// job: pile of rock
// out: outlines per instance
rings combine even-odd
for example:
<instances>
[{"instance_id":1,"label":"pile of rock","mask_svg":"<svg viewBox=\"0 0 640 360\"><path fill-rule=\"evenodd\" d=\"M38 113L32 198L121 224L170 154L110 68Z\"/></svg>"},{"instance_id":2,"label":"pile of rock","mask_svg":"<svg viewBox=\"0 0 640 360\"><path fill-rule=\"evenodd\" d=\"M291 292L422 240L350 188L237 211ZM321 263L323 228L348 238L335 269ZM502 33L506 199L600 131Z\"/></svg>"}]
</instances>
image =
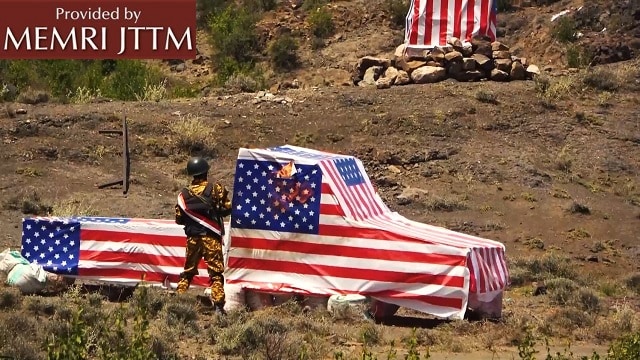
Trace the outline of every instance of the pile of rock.
<instances>
[{"instance_id":1,"label":"pile of rock","mask_svg":"<svg viewBox=\"0 0 640 360\"><path fill-rule=\"evenodd\" d=\"M450 78L463 82L478 81L485 79L496 81L507 81L532 79L534 74L540 74L538 66L528 64L526 58L519 58L512 55L508 46L499 42L493 42L483 37L474 37L470 43L465 45L457 38L450 39L448 47L438 47L415 54L407 54L404 43L397 48L393 59L378 58L368 56L360 59L354 68L353 81L356 86L375 86L379 88L388 88L395 85L435 83Z\"/></svg>"},{"instance_id":2,"label":"pile of rock","mask_svg":"<svg viewBox=\"0 0 640 360\"><path fill-rule=\"evenodd\" d=\"M295 101L289 97L283 96L277 96L267 91L259 91L254 98L253 104L258 104L264 102L268 102L279 103L285 105L290 105Z\"/></svg>"}]
</instances>

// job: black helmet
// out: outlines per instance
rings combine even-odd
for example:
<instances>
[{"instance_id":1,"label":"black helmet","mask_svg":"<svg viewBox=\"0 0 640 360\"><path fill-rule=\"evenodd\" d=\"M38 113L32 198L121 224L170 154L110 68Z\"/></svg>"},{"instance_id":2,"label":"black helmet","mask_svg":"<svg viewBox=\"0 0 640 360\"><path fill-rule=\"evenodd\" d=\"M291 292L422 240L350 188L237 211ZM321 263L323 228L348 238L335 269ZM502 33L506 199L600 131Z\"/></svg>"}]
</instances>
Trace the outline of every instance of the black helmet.
<instances>
[{"instance_id":1,"label":"black helmet","mask_svg":"<svg viewBox=\"0 0 640 360\"><path fill-rule=\"evenodd\" d=\"M193 176L201 175L207 173L210 168L206 160L200 157L194 157L189 160L187 164L186 170L188 175Z\"/></svg>"}]
</instances>

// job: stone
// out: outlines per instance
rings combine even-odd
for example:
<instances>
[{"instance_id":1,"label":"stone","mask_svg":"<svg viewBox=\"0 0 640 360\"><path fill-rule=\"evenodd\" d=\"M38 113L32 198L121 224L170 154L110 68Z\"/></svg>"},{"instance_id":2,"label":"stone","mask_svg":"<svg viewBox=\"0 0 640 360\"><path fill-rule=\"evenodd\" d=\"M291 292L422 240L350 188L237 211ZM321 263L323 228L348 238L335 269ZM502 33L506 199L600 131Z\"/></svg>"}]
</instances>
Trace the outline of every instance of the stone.
<instances>
[{"instance_id":1,"label":"stone","mask_svg":"<svg viewBox=\"0 0 640 360\"><path fill-rule=\"evenodd\" d=\"M395 80L394 85L405 85L410 83L412 81L411 80L408 73L407 72L403 70L399 70L397 76Z\"/></svg>"},{"instance_id":2,"label":"stone","mask_svg":"<svg viewBox=\"0 0 640 360\"><path fill-rule=\"evenodd\" d=\"M473 54L471 58L474 59L480 69L487 71L491 70L493 68L493 64L490 58L484 55L480 54Z\"/></svg>"},{"instance_id":3,"label":"stone","mask_svg":"<svg viewBox=\"0 0 640 360\"><path fill-rule=\"evenodd\" d=\"M364 75L362 81L357 85L362 86L371 86L376 85L376 81L379 77L383 69L381 66L372 66L367 69Z\"/></svg>"},{"instance_id":4,"label":"stone","mask_svg":"<svg viewBox=\"0 0 640 360\"><path fill-rule=\"evenodd\" d=\"M434 83L439 82L446 79L447 70L441 67L425 66L415 70L411 75L413 82L417 84Z\"/></svg>"},{"instance_id":5,"label":"stone","mask_svg":"<svg viewBox=\"0 0 640 360\"><path fill-rule=\"evenodd\" d=\"M492 57L495 59L507 59L511 60L511 53L508 51L495 51L492 53Z\"/></svg>"},{"instance_id":6,"label":"stone","mask_svg":"<svg viewBox=\"0 0 640 360\"><path fill-rule=\"evenodd\" d=\"M509 59L495 59L494 61L495 67L499 70L508 73L512 70L511 69L512 61Z\"/></svg>"},{"instance_id":7,"label":"stone","mask_svg":"<svg viewBox=\"0 0 640 360\"><path fill-rule=\"evenodd\" d=\"M463 66L462 65L463 70L467 71L471 71L475 70L476 66L476 61L472 58L463 58L462 62Z\"/></svg>"},{"instance_id":8,"label":"stone","mask_svg":"<svg viewBox=\"0 0 640 360\"><path fill-rule=\"evenodd\" d=\"M396 64L398 68L403 70L410 74L412 72L416 69L426 65L427 63L424 61L415 60L409 61L403 59Z\"/></svg>"},{"instance_id":9,"label":"stone","mask_svg":"<svg viewBox=\"0 0 640 360\"><path fill-rule=\"evenodd\" d=\"M473 82L478 81L485 77L485 74L482 72L477 70L473 70L471 71L465 71L457 75L456 80L462 82Z\"/></svg>"},{"instance_id":10,"label":"stone","mask_svg":"<svg viewBox=\"0 0 640 360\"><path fill-rule=\"evenodd\" d=\"M540 70L538 67L538 66L532 64L527 66L526 71L529 75L530 74L540 75Z\"/></svg>"},{"instance_id":11,"label":"stone","mask_svg":"<svg viewBox=\"0 0 640 360\"><path fill-rule=\"evenodd\" d=\"M451 37L447 42L448 44L452 46L454 50L459 51L462 49L463 45L460 39L456 37Z\"/></svg>"},{"instance_id":12,"label":"stone","mask_svg":"<svg viewBox=\"0 0 640 360\"><path fill-rule=\"evenodd\" d=\"M512 64L510 72L510 76L511 80L525 80L526 76L526 72L524 67L520 62L516 61L515 60Z\"/></svg>"},{"instance_id":13,"label":"stone","mask_svg":"<svg viewBox=\"0 0 640 360\"><path fill-rule=\"evenodd\" d=\"M365 56L358 61L355 67L355 72L358 77L363 78L367 70L372 67L381 67L385 69L391 65L391 60L384 58L378 58L370 56Z\"/></svg>"},{"instance_id":14,"label":"stone","mask_svg":"<svg viewBox=\"0 0 640 360\"><path fill-rule=\"evenodd\" d=\"M204 64L204 63L206 59L203 55L197 55L195 60L194 58L192 61L193 64L200 65Z\"/></svg>"},{"instance_id":15,"label":"stone","mask_svg":"<svg viewBox=\"0 0 640 360\"><path fill-rule=\"evenodd\" d=\"M452 51L446 54L445 55L445 60L448 62L453 62L460 61L463 59L463 55L460 52L456 51Z\"/></svg>"},{"instance_id":16,"label":"stone","mask_svg":"<svg viewBox=\"0 0 640 360\"><path fill-rule=\"evenodd\" d=\"M493 69L490 74L490 79L494 81L503 82L505 82L509 80L509 73L506 72L501 70L495 69Z\"/></svg>"},{"instance_id":17,"label":"stone","mask_svg":"<svg viewBox=\"0 0 640 360\"><path fill-rule=\"evenodd\" d=\"M442 49L437 47L433 49L432 49L430 53L429 52L429 57L433 60L437 62L443 62L445 59L445 55L446 55Z\"/></svg>"},{"instance_id":18,"label":"stone","mask_svg":"<svg viewBox=\"0 0 640 360\"><path fill-rule=\"evenodd\" d=\"M393 84L394 79L389 78L385 77L382 77L378 79L375 84L376 84L377 89L385 89L390 88Z\"/></svg>"},{"instance_id":19,"label":"stone","mask_svg":"<svg viewBox=\"0 0 640 360\"><path fill-rule=\"evenodd\" d=\"M426 190L418 188L408 187L403 189L401 194L396 197L398 201L399 205L405 205L428 197L429 192Z\"/></svg>"},{"instance_id":20,"label":"stone","mask_svg":"<svg viewBox=\"0 0 640 360\"><path fill-rule=\"evenodd\" d=\"M394 67L390 67L385 70L383 77L386 78L390 79L391 85L394 83L398 75L398 69L397 69Z\"/></svg>"},{"instance_id":21,"label":"stone","mask_svg":"<svg viewBox=\"0 0 640 360\"><path fill-rule=\"evenodd\" d=\"M405 57L406 44L401 44L395 49L393 60L391 65L393 66L397 66L398 62L404 59Z\"/></svg>"},{"instance_id":22,"label":"stone","mask_svg":"<svg viewBox=\"0 0 640 360\"><path fill-rule=\"evenodd\" d=\"M186 65L183 61L182 63L175 65L174 64L173 70L176 72L181 72L185 70L186 69Z\"/></svg>"},{"instance_id":23,"label":"stone","mask_svg":"<svg viewBox=\"0 0 640 360\"><path fill-rule=\"evenodd\" d=\"M433 60L431 60L426 63L427 66L440 67L445 67L443 63L441 62L437 62Z\"/></svg>"},{"instance_id":24,"label":"stone","mask_svg":"<svg viewBox=\"0 0 640 360\"><path fill-rule=\"evenodd\" d=\"M465 44L462 48L461 53L462 53L464 57L471 57L473 54L473 49L471 44Z\"/></svg>"},{"instance_id":25,"label":"stone","mask_svg":"<svg viewBox=\"0 0 640 360\"><path fill-rule=\"evenodd\" d=\"M401 173L401 171L397 166L393 165L389 165L388 170L393 173L397 174Z\"/></svg>"},{"instance_id":26,"label":"stone","mask_svg":"<svg viewBox=\"0 0 640 360\"><path fill-rule=\"evenodd\" d=\"M508 51L510 50L508 46L498 41L494 41L491 45L492 47L492 51L496 52L497 51Z\"/></svg>"},{"instance_id":27,"label":"stone","mask_svg":"<svg viewBox=\"0 0 640 360\"><path fill-rule=\"evenodd\" d=\"M447 73L451 76L455 78L459 74L463 72L463 63L461 62L452 62L447 68Z\"/></svg>"},{"instance_id":28,"label":"stone","mask_svg":"<svg viewBox=\"0 0 640 360\"><path fill-rule=\"evenodd\" d=\"M490 58L492 55L493 51L490 39L488 37L480 36L474 36L471 40L472 47L475 54L481 54L486 56Z\"/></svg>"}]
</instances>

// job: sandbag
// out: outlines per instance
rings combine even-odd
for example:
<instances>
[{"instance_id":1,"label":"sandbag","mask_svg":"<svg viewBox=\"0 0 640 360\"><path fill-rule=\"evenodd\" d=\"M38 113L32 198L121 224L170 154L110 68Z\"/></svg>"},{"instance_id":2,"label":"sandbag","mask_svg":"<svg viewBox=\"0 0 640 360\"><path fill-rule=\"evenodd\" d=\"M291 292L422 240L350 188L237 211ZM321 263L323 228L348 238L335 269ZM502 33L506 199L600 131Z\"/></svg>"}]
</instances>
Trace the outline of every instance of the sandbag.
<instances>
[{"instance_id":1,"label":"sandbag","mask_svg":"<svg viewBox=\"0 0 640 360\"><path fill-rule=\"evenodd\" d=\"M11 286L16 286L23 294L33 294L42 291L47 285L48 274L41 266L34 264L25 264L19 263L14 266L8 274L7 277L6 283Z\"/></svg>"},{"instance_id":2,"label":"sandbag","mask_svg":"<svg viewBox=\"0 0 640 360\"><path fill-rule=\"evenodd\" d=\"M28 265L30 263L17 251L12 251L8 248L1 253L0 254L0 271L7 274L13 269L15 265L20 264Z\"/></svg>"},{"instance_id":3,"label":"sandbag","mask_svg":"<svg viewBox=\"0 0 640 360\"><path fill-rule=\"evenodd\" d=\"M230 310L241 309L246 307L246 295L244 290L241 285L233 284L225 284L224 288L225 292L225 310Z\"/></svg>"},{"instance_id":4,"label":"sandbag","mask_svg":"<svg viewBox=\"0 0 640 360\"><path fill-rule=\"evenodd\" d=\"M246 304L250 310L254 311L263 309L274 305L272 295L268 293L253 290L245 289L246 300Z\"/></svg>"},{"instance_id":5,"label":"sandbag","mask_svg":"<svg viewBox=\"0 0 640 360\"><path fill-rule=\"evenodd\" d=\"M333 295L328 299L327 303L327 307L328 311L332 311L338 308L346 306L350 306L355 308L358 310L363 310L363 305L367 303L368 298L364 296L355 294L351 294L347 295Z\"/></svg>"}]
</instances>

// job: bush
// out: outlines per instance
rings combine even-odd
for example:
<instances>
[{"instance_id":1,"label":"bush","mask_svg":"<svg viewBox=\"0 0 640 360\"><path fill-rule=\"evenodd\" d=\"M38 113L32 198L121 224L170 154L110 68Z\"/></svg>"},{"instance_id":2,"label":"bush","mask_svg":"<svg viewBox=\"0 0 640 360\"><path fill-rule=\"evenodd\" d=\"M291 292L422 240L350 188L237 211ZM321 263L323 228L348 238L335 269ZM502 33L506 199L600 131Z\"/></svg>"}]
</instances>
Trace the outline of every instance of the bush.
<instances>
[{"instance_id":1,"label":"bush","mask_svg":"<svg viewBox=\"0 0 640 360\"><path fill-rule=\"evenodd\" d=\"M34 98L34 94L43 94L48 92L57 99L64 99L73 98L86 100L88 94L99 94L118 100L134 100L143 95L148 84L158 84L162 79L159 71L147 67L142 61L136 60L12 60L0 62L0 69L4 83L16 86L18 90L17 98L27 102L43 102L41 95Z\"/></svg>"},{"instance_id":2,"label":"bush","mask_svg":"<svg viewBox=\"0 0 640 360\"><path fill-rule=\"evenodd\" d=\"M294 38L287 34L285 34L276 39L271 45L269 49L269 53L273 64L276 68L288 70L298 66L298 59L297 55L298 45Z\"/></svg>"},{"instance_id":3,"label":"bush","mask_svg":"<svg viewBox=\"0 0 640 360\"><path fill-rule=\"evenodd\" d=\"M308 21L313 35L318 38L325 38L333 34L335 30L335 24L334 26L332 15L327 10L323 8L319 8L311 13L308 18Z\"/></svg>"},{"instance_id":4,"label":"bush","mask_svg":"<svg viewBox=\"0 0 640 360\"><path fill-rule=\"evenodd\" d=\"M386 0L387 11L390 17L391 23L395 26L401 27L405 25L405 21L409 10L410 3L405 0Z\"/></svg>"},{"instance_id":5,"label":"bush","mask_svg":"<svg viewBox=\"0 0 640 360\"><path fill-rule=\"evenodd\" d=\"M330 1L327 0L304 0L301 9L305 11L314 11L322 7Z\"/></svg>"},{"instance_id":6,"label":"bush","mask_svg":"<svg viewBox=\"0 0 640 360\"><path fill-rule=\"evenodd\" d=\"M224 11L212 16L209 21L210 39L214 52L212 58L217 75L218 83L223 83L232 75L239 72L245 72L250 71L253 67L253 58L259 44L255 29L256 19L255 15L243 7L238 8L230 4Z\"/></svg>"},{"instance_id":7,"label":"bush","mask_svg":"<svg viewBox=\"0 0 640 360\"><path fill-rule=\"evenodd\" d=\"M583 79L583 84L591 88L598 90L611 92L617 90L620 86L618 79L616 75L610 71L606 69L600 69L596 68L595 70L587 72Z\"/></svg>"},{"instance_id":8,"label":"bush","mask_svg":"<svg viewBox=\"0 0 640 360\"><path fill-rule=\"evenodd\" d=\"M556 20L556 24L552 29L552 36L557 40L564 43L573 42L576 38L576 25L575 20L568 16L564 16Z\"/></svg>"},{"instance_id":9,"label":"bush","mask_svg":"<svg viewBox=\"0 0 640 360\"><path fill-rule=\"evenodd\" d=\"M223 10L230 2L229 0L197 0L196 3L197 20L196 23L198 28L203 29L209 30L209 22L211 19L211 17Z\"/></svg>"}]
</instances>

